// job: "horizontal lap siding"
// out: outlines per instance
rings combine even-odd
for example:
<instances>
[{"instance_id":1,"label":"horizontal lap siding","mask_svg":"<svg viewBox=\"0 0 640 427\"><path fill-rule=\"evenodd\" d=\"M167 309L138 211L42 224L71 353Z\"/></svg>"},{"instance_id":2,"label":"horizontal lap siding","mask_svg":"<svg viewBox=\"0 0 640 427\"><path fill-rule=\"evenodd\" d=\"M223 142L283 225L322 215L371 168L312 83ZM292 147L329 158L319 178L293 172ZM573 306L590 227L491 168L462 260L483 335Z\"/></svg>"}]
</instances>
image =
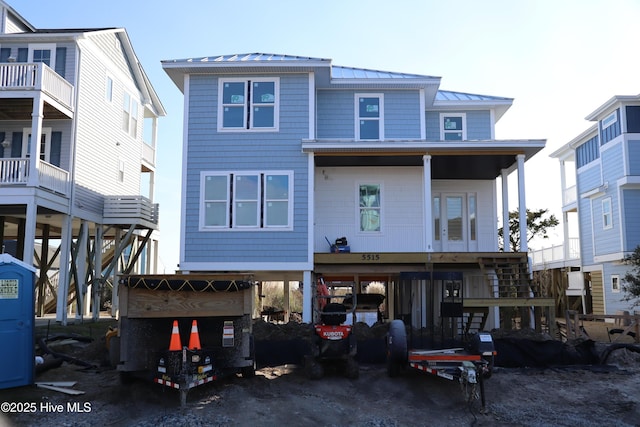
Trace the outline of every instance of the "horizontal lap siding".
<instances>
[{"instance_id":1,"label":"horizontal lap siding","mask_svg":"<svg viewBox=\"0 0 640 427\"><path fill-rule=\"evenodd\" d=\"M418 91L396 91L394 92L386 92L384 95L384 139L420 139L420 95Z\"/></svg>"},{"instance_id":2,"label":"horizontal lap siding","mask_svg":"<svg viewBox=\"0 0 640 427\"><path fill-rule=\"evenodd\" d=\"M627 142L628 148L627 167L629 171L629 175L634 176L640 176L640 141L636 140L630 140Z\"/></svg>"},{"instance_id":3,"label":"horizontal lap siding","mask_svg":"<svg viewBox=\"0 0 640 427\"><path fill-rule=\"evenodd\" d=\"M420 95L418 91L404 91L320 90L317 94L317 137L323 139L355 139L355 94L382 93L384 98L384 111L383 115L384 127L383 135L385 139L420 139Z\"/></svg>"},{"instance_id":4,"label":"horizontal lap siding","mask_svg":"<svg viewBox=\"0 0 640 427\"><path fill-rule=\"evenodd\" d=\"M640 243L640 190L634 190L623 190L622 195L624 219L623 218L624 223L623 250L630 252L634 250Z\"/></svg>"},{"instance_id":5,"label":"horizontal lap siding","mask_svg":"<svg viewBox=\"0 0 640 427\"><path fill-rule=\"evenodd\" d=\"M593 212L595 255L599 256L621 251L620 232L621 228L620 219L620 204L618 198L618 193L614 188L615 183L624 173L622 166L622 144L618 143L607 147L607 149L601 151L601 163L603 175L603 182L608 184L604 196L598 197L593 200ZM612 227L607 229L603 229L602 206L603 199L611 199Z\"/></svg>"},{"instance_id":6,"label":"horizontal lap siding","mask_svg":"<svg viewBox=\"0 0 640 427\"><path fill-rule=\"evenodd\" d=\"M307 156L301 152L301 139L308 137L308 76L303 74L280 77L280 105L279 132L217 132L218 77L211 75L191 75L189 85L189 115L187 121L187 169L185 233L185 262L307 262L308 213L307 188ZM200 172L205 171L243 171L281 170L294 172L293 207L294 231L199 231Z\"/></svg>"},{"instance_id":7,"label":"horizontal lap siding","mask_svg":"<svg viewBox=\"0 0 640 427\"><path fill-rule=\"evenodd\" d=\"M422 168L380 168L362 167L360 168L322 168L316 171L315 204L315 232L314 252L328 252L329 248L325 236L331 241L343 236L347 238L353 252L411 252L422 251L424 247L423 225L424 220L422 174ZM359 231L359 196L358 189L360 184L381 184L381 233L365 233Z\"/></svg>"},{"instance_id":8,"label":"horizontal lap siding","mask_svg":"<svg viewBox=\"0 0 640 427\"><path fill-rule=\"evenodd\" d=\"M112 103L105 100L106 75L108 67L115 67L111 64L104 64L104 52L96 52L97 47L89 41L85 41L86 45L82 48L81 85L78 94L78 101L76 141L75 178L76 183L94 192L96 197L119 194L136 195L140 193L140 167L142 136L140 129L135 140L122 129L122 114L125 87L133 87L132 81L125 82L114 78ZM125 163L124 183L118 180L119 160ZM138 99L138 124L142 123L143 109ZM116 63L122 62L123 58L113 58ZM139 94L128 91L135 99Z\"/></svg>"},{"instance_id":9,"label":"horizontal lap siding","mask_svg":"<svg viewBox=\"0 0 640 427\"><path fill-rule=\"evenodd\" d=\"M458 111L446 111L448 113L455 114L465 113L466 119L466 124L467 140L487 140L491 139L491 115L489 111L470 111L460 110ZM428 111L426 114L426 136L427 140L441 140L440 132L441 128L440 119L440 114L445 111Z\"/></svg>"}]
</instances>

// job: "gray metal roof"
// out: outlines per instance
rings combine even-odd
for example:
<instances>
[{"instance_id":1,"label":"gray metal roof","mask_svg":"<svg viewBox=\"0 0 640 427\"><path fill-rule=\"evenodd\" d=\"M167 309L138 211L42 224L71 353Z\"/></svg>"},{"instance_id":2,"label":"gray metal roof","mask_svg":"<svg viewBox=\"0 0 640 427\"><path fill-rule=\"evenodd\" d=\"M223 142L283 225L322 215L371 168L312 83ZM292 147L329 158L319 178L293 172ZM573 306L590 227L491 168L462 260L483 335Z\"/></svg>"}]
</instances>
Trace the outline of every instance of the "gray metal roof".
<instances>
[{"instance_id":1,"label":"gray metal roof","mask_svg":"<svg viewBox=\"0 0 640 427\"><path fill-rule=\"evenodd\" d=\"M513 101L513 99L504 97L491 96L450 91L438 90L435 100L438 101Z\"/></svg>"},{"instance_id":2,"label":"gray metal roof","mask_svg":"<svg viewBox=\"0 0 640 427\"><path fill-rule=\"evenodd\" d=\"M246 53L244 54L240 54L220 55L194 58L190 58L171 60L166 60L161 62L174 63L186 62L191 63L201 62L204 63L235 63L266 62L320 62L324 61L330 63L330 59L308 57L300 56L265 53Z\"/></svg>"},{"instance_id":3,"label":"gray metal roof","mask_svg":"<svg viewBox=\"0 0 640 427\"><path fill-rule=\"evenodd\" d=\"M332 72L331 77L335 79L414 79L427 79L440 78L431 76L383 71L377 70L358 68L338 66L332 66Z\"/></svg>"}]
</instances>

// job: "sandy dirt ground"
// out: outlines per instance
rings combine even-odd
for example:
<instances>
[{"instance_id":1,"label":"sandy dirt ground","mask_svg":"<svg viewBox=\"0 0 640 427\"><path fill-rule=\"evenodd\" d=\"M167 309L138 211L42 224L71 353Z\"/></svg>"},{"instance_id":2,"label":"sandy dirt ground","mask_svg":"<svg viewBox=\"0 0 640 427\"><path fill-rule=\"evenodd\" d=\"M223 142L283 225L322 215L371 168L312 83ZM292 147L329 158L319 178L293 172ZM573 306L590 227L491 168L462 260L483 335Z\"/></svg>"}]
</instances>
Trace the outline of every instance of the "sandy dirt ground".
<instances>
[{"instance_id":1,"label":"sandy dirt ground","mask_svg":"<svg viewBox=\"0 0 640 427\"><path fill-rule=\"evenodd\" d=\"M181 407L178 392L143 380L122 386L117 370L106 367L87 369L68 363L37 376L36 381L77 381L73 389L84 391L83 395L73 396L32 386L0 390L0 403L4 404L0 419L0 426L316 426L635 426L640 422L640 354L626 350L618 350L611 355L608 365L552 368L496 368L491 378L485 381L485 407L483 411L480 399L466 401L460 384L413 370L405 370L399 377L389 378L384 365L361 365L360 378L352 381L334 373L314 381L307 379L302 368L293 364L259 369L254 378L230 377L195 388L189 392L186 408ZM86 348L78 347L75 354L90 355ZM601 351L609 344L605 342L597 345Z\"/></svg>"}]
</instances>

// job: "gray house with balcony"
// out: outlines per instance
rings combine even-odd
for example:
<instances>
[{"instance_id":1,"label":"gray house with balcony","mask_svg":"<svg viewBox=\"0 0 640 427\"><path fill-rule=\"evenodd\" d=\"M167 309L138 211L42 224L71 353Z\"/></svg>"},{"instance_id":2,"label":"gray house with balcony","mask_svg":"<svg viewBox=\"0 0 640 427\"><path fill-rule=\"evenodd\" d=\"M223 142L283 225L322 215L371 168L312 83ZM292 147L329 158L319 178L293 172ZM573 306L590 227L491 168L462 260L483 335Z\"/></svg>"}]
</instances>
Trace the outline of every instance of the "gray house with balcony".
<instances>
[{"instance_id":1,"label":"gray house with balcony","mask_svg":"<svg viewBox=\"0 0 640 427\"><path fill-rule=\"evenodd\" d=\"M38 268L36 304L38 314L56 311L58 320L66 322L69 301L74 301L77 315L84 315L91 306L95 317L99 309L101 293L110 285L112 275L119 271L155 272L157 256L158 205L153 203L157 118L165 115L165 111L134 52L126 31L121 28L74 29L37 29L6 3L0 0L0 217L3 249L11 248L14 256Z\"/></svg>"}]
</instances>

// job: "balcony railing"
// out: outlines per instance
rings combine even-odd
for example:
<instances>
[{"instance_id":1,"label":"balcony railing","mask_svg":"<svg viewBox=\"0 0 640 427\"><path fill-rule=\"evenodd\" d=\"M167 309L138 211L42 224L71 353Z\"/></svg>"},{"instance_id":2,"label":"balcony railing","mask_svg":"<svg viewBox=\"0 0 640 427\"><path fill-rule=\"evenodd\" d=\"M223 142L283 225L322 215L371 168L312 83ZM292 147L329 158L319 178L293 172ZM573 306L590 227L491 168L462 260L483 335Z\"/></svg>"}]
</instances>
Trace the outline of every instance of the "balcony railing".
<instances>
[{"instance_id":1,"label":"balcony railing","mask_svg":"<svg viewBox=\"0 0 640 427\"><path fill-rule=\"evenodd\" d=\"M37 168L38 172L36 181L30 181L30 159L26 158L6 158L0 160L0 185L34 186L44 188L49 190L66 196L69 195L69 173L62 169L44 161L38 160Z\"/></svg>"},{"instance_id":2,"label":"balcony railing","mask_svg":"<svg viewBox=\"0 0 640 427\"><path fill-rule=\"evenodd\" d=\"M0 89L5 90L41 90L59 102L65 107L72 110L74 93L73 86L44 63L5 63L0 65Z\"/></svg>"},{"instance_id":3,"label":"balcony railing","mask_svg":"<svg viewBox=\"0 0 640 427\"><path fill-rule=\"evenodd\" d=\"M148 163L150 165L156 166L155 165L155 148L145 142L145 143L142 144L142 159Z\"/></svg>"},{"instance_id":4,"label":"balcony railing","mask_svg":"<svg viewBox=\"0 0 640 427\"><path fill-rule=\"evenodd\" d=\"M115 224L127 224L138 223L140 220L150 224L158 225L159 215L159 205L153 203L144 196L117 196L106 196L104 200L104 208L103 215L106 223Z\"/></svg>"},{"instance_id":5,"label":"balcony railing","mask_svg":"<svg viewBox=\"0 0 640 427\"><path fill-rule=\"evenodd\" d=\"M570 238L568 241L568 245L565 249L565 244L555 245L547 248L536 250L532 250L531 253L532 260L534 265L549 264L547 263L580 259L580 243L579 238Z\"/></svg>"}]
</instances>

